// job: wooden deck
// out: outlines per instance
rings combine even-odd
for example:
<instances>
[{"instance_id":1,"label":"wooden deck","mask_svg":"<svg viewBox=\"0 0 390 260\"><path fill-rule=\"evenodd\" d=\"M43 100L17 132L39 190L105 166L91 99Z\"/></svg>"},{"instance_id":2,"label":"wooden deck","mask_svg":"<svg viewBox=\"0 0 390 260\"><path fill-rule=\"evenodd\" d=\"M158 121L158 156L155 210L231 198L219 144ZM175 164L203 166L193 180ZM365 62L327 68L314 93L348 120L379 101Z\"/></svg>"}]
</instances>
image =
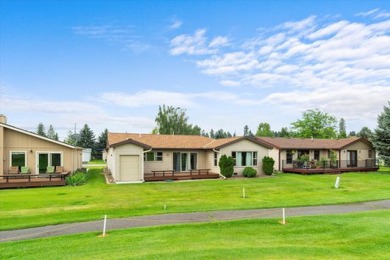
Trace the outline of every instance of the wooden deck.
<instances>
[{"instance_id":1,"label":"wooden deck","mask_svg":"<svg viewBox=\"0 0 390 260\"><path fill-rule=\"evenodd\" d=\"M376 167L369 168L365 167L352 167L347 168L328 168L322 169L324 168L315 169L307 168L309 169L299 168L283 168L282 171L288 173L308 174L322 174L326 173L337 174L347 172L365 172L376 171L380 168Z\"/></svg>"},{"instance_id":2,"label":"wooden deck","mask_svg":"<svg viewBox=\"0 0 390 260\"><path fill-rule=\"evenodd\" d=\"M171 170L152 171L152 173L145 173L144 178L145 181L160 181L179 180L183 180L204 179L216 179L220 177L220 175L215 173L211 173L209 169L200 169L196 170L191 170L187 172L178 172Z\"/></svg>"},{"instance_id":3,"label":"wooden deck","mask_svg":"<svg viewBox=\"0 0 390 260\"><path fill-rule=\"evenodd\" d=\"M62 173L60 174L12 174L0 175L0 189L11 188L34 187L60 186L66 186L65 178L70 173Z\"/></svg>"}]
</instances>

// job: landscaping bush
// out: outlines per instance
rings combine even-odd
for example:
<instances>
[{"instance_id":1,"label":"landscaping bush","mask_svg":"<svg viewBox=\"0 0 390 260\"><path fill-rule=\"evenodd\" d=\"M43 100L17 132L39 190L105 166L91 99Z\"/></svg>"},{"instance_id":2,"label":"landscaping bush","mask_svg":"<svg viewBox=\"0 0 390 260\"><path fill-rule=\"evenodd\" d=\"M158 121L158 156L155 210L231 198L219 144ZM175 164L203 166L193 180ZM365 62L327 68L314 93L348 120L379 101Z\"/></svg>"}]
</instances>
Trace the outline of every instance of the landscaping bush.
<instances>
[{"instance_id":1,"label":"landscaping bush","mask_svg":"<svg viewBox=\"0 0 390 260\"><path fill-rule=\"evenodd\" d=\"M252 178L256 176L257 174L257 173L256 169L255 169L251 167L245 167L242 173L243 176L245 177Z\"/></svg>"},{"instance_id":2,"label":"landscaping bush","mask_svg":"<svg viewBox=\"0 0 390 260\"><path fill-rule=\"evenodd\" d=\"M274 164L275 162L273 158L267 156L263 156L265 157L262 160L262 168L265 174L268 175L272 175L274 168Z\"/></svg>"},{"instance_id":3,"label":"landscaping bush","mask_svg":"<svg viewBox=\"0 0 390 260\"><path fill-rule=\"evenodd\" d=\"M79 186L84 184L87 182L88 178L89 177L87 172L79 170L78 170L71 175L65 178L66 184L69 186Z\"/></svg>"},{"instance_id":4,"label":"landscaping bush","mask_svg":"<svg viewBox=\"0 0 390 260\"><path fill-rule=\"evenodd\" d=\"M227 178L229 178L233 175L234 169L234 159L230 156L222 155L220 159L219 164L221 174Z\"/></svg>"}]
</instances>

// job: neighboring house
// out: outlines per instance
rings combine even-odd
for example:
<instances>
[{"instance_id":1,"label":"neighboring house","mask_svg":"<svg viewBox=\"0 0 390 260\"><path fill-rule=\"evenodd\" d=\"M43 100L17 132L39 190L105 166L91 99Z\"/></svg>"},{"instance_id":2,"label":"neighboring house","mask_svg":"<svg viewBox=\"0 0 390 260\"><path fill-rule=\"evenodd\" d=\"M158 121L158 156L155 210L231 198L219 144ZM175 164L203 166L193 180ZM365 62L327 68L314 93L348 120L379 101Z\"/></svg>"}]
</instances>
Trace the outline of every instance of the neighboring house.
<instances>
[{"instance_id":1,"label":"neighboring house","mask_svg":"<svg viewBox=\"0 0 390 260\"><path fill-rule=\"evenodd\" d=\"M257 137L257 139L272 145L274 149L270 151L270 155L275 159L275 169L281 171L290 171L297 168L331 168L344 169L373 170L377 169L376 152L371 142L364 138L354 137L339 139L315 139L289 138ZM304 155L309 158L309 163L303 164L299 164L299 160ZM331 160L333 155L333 161Z\"/></svg>"},{"instance_id":2,"label":"neighboring house","mask_svg":"<svg viewBox=\"0 0 390 260\"><path fill-rule=\"evenodd\" d=\"M11 166L28 167L31 174L45 173L48 166L63 166L64 171L74 171L82 166L81 161L81 157L82 149L62 142L53 140L39 135L7 124L5 116L0 115L0 175L8 174L8 173Z\"/></svg>"},{"instance_id":3,"label":"neighboring house","mask_svg":"<svg viewBox=\"0 0 390 260\"><path fill-rule=\"evenodd\" d=\"M269 149L273 149L271 145L258 139L247 137L237 137L220 139L216 139L200 136L170 135L141 134L119 133L108 133L107 142L107 167L111 174L115 182L143 182L151 175L168 173L173 174L175 173L190 174L202 171L212 174L219 174L220 170L218 165L220 157L224 154L231 156L235 159L235 163L234 172L239 176L246 166L254 167L260 175L262 172L262 158L269 153Z\"/></svg>"}]
</instances>

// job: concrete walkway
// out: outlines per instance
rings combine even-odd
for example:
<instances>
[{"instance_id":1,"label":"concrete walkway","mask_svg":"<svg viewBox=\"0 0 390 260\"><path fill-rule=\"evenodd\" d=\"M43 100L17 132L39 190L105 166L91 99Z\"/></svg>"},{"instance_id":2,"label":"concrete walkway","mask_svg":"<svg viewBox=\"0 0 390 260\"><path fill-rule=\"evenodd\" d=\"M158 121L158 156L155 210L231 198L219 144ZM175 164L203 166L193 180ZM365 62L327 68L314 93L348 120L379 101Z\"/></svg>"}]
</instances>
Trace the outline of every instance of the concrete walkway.
<instances>
[{"instance_id":1,"label":"concrete walkway","mask_svg":"<svg viewBox=\"0 0 390 260\"><path fill-rule=\"evenodd\" d=\"M222 221L226 220L249 219L272 218L278 218L282 219L282 209L260 209L256 210L215 211L209 212L183 213L133 217L116 219L107 218L107 234L111 230L118 229L122 229L138 227L146 227L162 225L181 224L188 223ZM42 227L0 232L0 242L55 236L88 232L102 232L103 226L103 220L87 222L46 226ZM377 210L390 210L390 200L375 201L338 205L295 207L285 209L286 217L316 215L337 214Z\"/></svg>"}]
</instances>

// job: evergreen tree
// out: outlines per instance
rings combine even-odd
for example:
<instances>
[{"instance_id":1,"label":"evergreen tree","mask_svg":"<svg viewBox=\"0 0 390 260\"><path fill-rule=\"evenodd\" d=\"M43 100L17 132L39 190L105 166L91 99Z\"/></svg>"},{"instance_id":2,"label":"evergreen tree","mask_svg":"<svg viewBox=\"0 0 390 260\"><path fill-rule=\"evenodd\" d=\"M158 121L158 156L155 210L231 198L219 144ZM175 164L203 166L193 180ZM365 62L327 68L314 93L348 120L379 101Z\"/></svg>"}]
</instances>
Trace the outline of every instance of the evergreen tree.
<instances>
[{"instance_id":1,"label":"evergreen tree","mask_svg":"<svg viewBox=\"0 0 390 260\"><path fill-rule=\"evenodd\" d=\"M373 134L373 132L367 127L362 127L362 128L357 134L358 137L363 137L370 140Z\"/></svg>"},{"instance_id":2,"label":"evergreen tree","mask_svg":"<svg viewBox=\"0 0 390 260\"><path fill-rule=\"evenodd\" d=\"M95 136L93 132L86 123L83 128L80 131L80 139L77 143L78 146L85 148L92 148L93 151L96 150L95 147Z\"/></svg>"},{"instance_id":3,"label":"evergreen tree","mask_svg":"<svg viewBox=\"0 0 390 260\"><path fill-rule=\"evenodd\" d=\"M96 153L96 158L102 158L102 154L104 149L106 148L107 142L108 129L106 129L99 135L97 143L95 145L96 150L95 155Z\"/></svg>"},{"instance_id":4,"label":"evergreen tree","mask_svg":"<svg viewBox=\"0 0 390 260\"><path fill-rule=\"evenodd\" d=\"M53 126L51 125L50 125L48 130L46 136L51 139L59 141L58 140L58 135L55 131Z\"/></svg>"},{"instance_id":5,"label":"evergreen tree","mask_svg":"<svg viewBox=\"0 0 390 260\"><path fill-rule=\"evenodd\" d=\"M348 136L350 137L355 136L356 136L356 132L354 131L350 131Z\"/></svg>"},{"instance_id":6,"label":"evergreen tree","mask_svg":"<svg viewBox=\"0 0 390 260\"><path fill-rule=\"evenodd\" d=\"M388 107L384 106L384 111L379 115L377 119L378 125L373 134L373 136L372 141L380 156L384 161L386 165L390 166L390 101L388 102L389 106Z\"/></svg>"},{"instance_id":7,"label":"evergreen tree","mask_svg":"<svg viewBox=\"0 0 390 260\"><path fill-rule=\"evenodd\" d=\"M37 127L37 133L38 135L46 137L46 133L44 124L43 123L39 123Z\"/></svg>"},{"instance_id":8,"label":"evergreen tree","mask_svg":"<svg viewBox=\"0 0 390 260\"><path fill-rule=\"evenodd\" d=\"M341 138L345 138L347 137L346 128L346 124L344 119L342 118L341 117L339 124L339 136L337 137Z\"/></svg>"},{"instance_id":9,"label":"evergreen tree","mask_svg":"<svg viewBox=\"0 0 390 260\"><path fill-rule=\"evenodd\" d=\"M249 130L250 132L248 125L245 125L244 127L244 131L243 136L249 136Z\"/></svg>"},{"instance_id":10,"label":"evergreen tree","mask_svg":"<svg viewBox=\"0 0 390 260\"><path fill-rule=\"evenodd\" d=\"M210 131L209 137L210 135L210 138L213 138L214 140L215 136L214 131L212 128Z\"/></svg>"},{"instance_id":11,"label":"evergreen tree","mask_svg":"<svg viewBox=\"0 0 390 260\"><path fill-rule=\"evenodd\" d=\"M71 145L76 146L78 141L76 137L80 135L76 134L75 134L70 130L69 129L67 137L65 138L64 142Z\"/></svg>"}]
</instances>

